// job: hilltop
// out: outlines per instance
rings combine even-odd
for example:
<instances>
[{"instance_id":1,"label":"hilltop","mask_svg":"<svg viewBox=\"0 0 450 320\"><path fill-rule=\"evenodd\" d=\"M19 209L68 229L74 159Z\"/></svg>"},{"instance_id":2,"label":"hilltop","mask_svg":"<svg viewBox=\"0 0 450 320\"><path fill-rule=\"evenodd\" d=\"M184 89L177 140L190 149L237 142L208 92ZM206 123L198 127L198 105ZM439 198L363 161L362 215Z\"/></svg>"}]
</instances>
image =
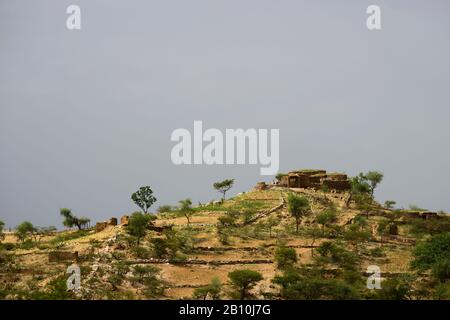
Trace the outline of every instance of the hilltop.
<instances>
[{"instance_id":1,"label":"hilltop","mask_svg":"<svg viewBox=\"0 0 450 320\"><path fill-rule=\"evenodd\" d=\"M441 276L430 268L413 268L417 247L439 235L448 235L450 224L448 215L422 210L393 209L390 205L381 205L371 198L370 191L354 190L355 181L342 174L310 171L303 170L279 175L273 184L258 183L254 189L224 200L189 207L189 221L178 208L167 208L148 223L145 234L140 240L130 234L128 227L133 215L98 223L95 227L77 231L50 232L26 245L11 233L6 233L0 253L0 298L11 299L167 299L214 298L217 291L223 299L236 297L236 284L229 275L235 270L253 270L263 276L248 287L247 297L261 299L342 299L409 298L414 299L449 298L448 274ZM71 292L65 290L66 270L73 262L81 267L81 289ZM301 217L298 232L292 210L292 204L295 197L307 200L307 209ZM380 270L381 290L369 290L365 284L375 265Z\"/></svg>"}]
</instances>

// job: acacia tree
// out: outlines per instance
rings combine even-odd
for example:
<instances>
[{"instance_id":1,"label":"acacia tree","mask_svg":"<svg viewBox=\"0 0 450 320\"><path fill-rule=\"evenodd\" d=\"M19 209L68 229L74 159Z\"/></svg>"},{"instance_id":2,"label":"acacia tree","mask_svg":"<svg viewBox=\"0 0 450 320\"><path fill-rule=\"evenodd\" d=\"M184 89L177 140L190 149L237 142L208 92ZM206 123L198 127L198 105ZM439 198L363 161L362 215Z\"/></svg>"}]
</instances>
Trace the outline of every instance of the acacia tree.
<instances>
[{"instance_id":1,"label":"acacia tree","mask_svg":"<svg viewBox=\"0 0 450 320\"><path fill-rule=\"evenodd\" d=\"M190 223L190 219L194 212L194 211L192 208L192 203L191 199L187 198L188 199L180 200L179 203L180 205L178 210L182 215L186 217L188 226Z\"/></svg>"},{"instance_id":2,"label":"acacia tree","mask_svg":"<svg viewBox=\"0 0 450 320\"><path fill-rule=\"evenodd\" d=\"M139 246L141 238L145 236L147 231L147 228L150 222L156 219L156 217L152 215L148 214L143 214L140 212L135 212L130 216L126 231L131 235L137 238L137 243Z\"/></svg>"},{"instance_id":3,"label":"acacia tree","mask_svg":"<svg viewBox=\"0 0 450 320\"><path fill-rule=\"evenodd\" d=\"M16 227L16 231L15 234L19 241L24 242L27 238L32 237L33 237L33 235L37 230L32 223L28 221L24 221Z\"/></svg>"},{"instance_id":4,"label":"acacia tree","mask_svg":"<svg viewBox=\"0 0 450 320\"><path fill-rule=\"evenodd\" d=\"M331 209L326 209L317 216L316 221L318 223L322 226L322 237L325 233L325 227L336 220L336 214L335 210Z\"/></svg>"},{"instance_id":5,"label":"acacia tree","mask_svg":"<svg viewBox=\"0 0 450 320\"><path fill-rule=\"evenodd\" d=\"M86 217L82 217L78 218L72 214L71 209L66 208L62 208L60 209L60 213L64 218L63 225L70 228L75 226L80 230L84 229L89 224L90 220L90 219Z\"/></svg>"},{"instance_id":6,"label":"acacia tree","mask_svg":"<svg viewBox=\"0 0 450 320\"><path fill-rule=\"evenodd\" d=\"M310 205L308 199L302 196L299 196L294 194L290 194L288 197L288 210L291 215L295 218L296 224L296 232L298 233L299 229L299 225L303 216L310 212Z\"/></svg>"},{"instance_id":7,"label":"acacia tree","mask_svg":"<svg viewBox=\"0 0 450 320\"><path fill-rule=\"evenodd\" d=\"M148 213L149 208L158 200L153 196L153 192L150 186L143 186L145 187L140 187L139 190L138 190L131 195L131 198L136 205L140 208L141 208L144 213Z\"/></svg>"},{"instance_id":8,"label":"acacia tree","mask_svg":"<svg viewBox=\"0 0 450 320\"><path fill-rule=\"evenodd\" d=\"M217 182L213 184L214 189L215 189L220 193L222 194L222 199L224 202L225 198L226 192L231 189L234 184L234 179L227 179L220 182Z\"/></svg>"},{"instance_id":9,"label":"acacia tree","mask_svg":"<svg viewBox=\"0 0 450 320\"><path fill-rule=\"evenodd\" d=\"M236 270L229 273L228 276L233 286L237 291L239 300L243 300L249 296L249 290L253 288L257 282L262 281L263 277L259 272L251 270L246 269L242 270Z\"/></svg>"},{"instance_id":10,"label":"acacia tree","mask_svg":"<svg viewBox=\"0 0 450 320\"><path fill-rule=\"evenodd\" d=\"M365 173L365 178L368 182L370 186L370 193L372 198L373 198L375 189L378 185L382 181L384 176L383 173L376 171L369 171L366 175Z\"/></svg>"}]
</instances>

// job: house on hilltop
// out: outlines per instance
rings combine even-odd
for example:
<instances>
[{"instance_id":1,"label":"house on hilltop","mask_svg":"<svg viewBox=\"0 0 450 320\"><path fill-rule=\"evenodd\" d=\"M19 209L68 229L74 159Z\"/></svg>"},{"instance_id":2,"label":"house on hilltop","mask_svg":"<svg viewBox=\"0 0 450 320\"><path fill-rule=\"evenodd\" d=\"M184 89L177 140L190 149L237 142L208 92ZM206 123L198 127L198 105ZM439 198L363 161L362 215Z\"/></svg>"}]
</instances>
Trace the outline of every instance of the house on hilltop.
<instances>
[{"instance_id":1,"label":"house on hilltop","mask_svg":"<svg viewBox=\"0 0 450 320\"><path fill-rule=\"evenodd\" d=\"M304 169L302 170L292 171L287 174L281 176L279 181L279 185L284 187L293 188L307 188L320 189L325 188L330 190L343 191L349 190L351 186L350 181L347 175L342 173L327 173L326 170L316 170Z\"/></svg>"}]
</instances>

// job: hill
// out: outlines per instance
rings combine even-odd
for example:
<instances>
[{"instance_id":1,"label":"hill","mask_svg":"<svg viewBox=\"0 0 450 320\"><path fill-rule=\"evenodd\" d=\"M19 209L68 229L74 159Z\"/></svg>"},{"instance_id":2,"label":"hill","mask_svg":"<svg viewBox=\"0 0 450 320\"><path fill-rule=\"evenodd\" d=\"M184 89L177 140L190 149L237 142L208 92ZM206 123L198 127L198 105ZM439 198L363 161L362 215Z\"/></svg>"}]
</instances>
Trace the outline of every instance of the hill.
<instances>
[{"instance_id":1,"label":"hill","mask_svg":"<svg viewBox=\"0 0 450 320\"><path fill-rule=\"evenodd\" d=\"M375 201L367 193L355 192L351 189L339 190L324 188L299 188L277 183L269 185L260 182L254 189L225 200L188 207L189 222L180 209L175 208L156 215L156 219L148 223L144 237L138 242L126 226L132 223L133 215L124 217L117 225L115 220L85 230L75 231L51 232L29 241L18 241L14 234L6 233L0 250L0 299L147 299L239 298L239 281L229 274L237 270L250 270L258 272L263 278L251 283L245 291L245 298L274 299L449 299L448 269L450 252L448 245L450 223L448 215L421 210L417 211L386 208ZM425 248L435 237L447 235L444 241L444 259L436 265L417 266L421 248ZM81 289L66 291L67 268L75 262L81 269ZM292 209L293 196L307 200L307 209L301 215L298 233ZM376 285L378 279L372 273L374 269L380 271L381 289L370 290L367 286L368 280Z\"/></svg>"}]
</instances>

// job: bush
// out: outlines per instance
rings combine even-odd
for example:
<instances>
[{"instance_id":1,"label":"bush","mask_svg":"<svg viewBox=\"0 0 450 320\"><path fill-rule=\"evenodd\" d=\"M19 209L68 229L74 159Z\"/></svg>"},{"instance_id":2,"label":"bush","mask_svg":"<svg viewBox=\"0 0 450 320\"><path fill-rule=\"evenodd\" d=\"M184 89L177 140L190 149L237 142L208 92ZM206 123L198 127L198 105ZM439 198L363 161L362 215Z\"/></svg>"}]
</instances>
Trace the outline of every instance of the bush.
<instances>
[{"instance_id":1,"label":"bush","mask_svg":"<svg viewBox=\"0 0 450 320\"><path fill-rule=\"evenodd\" d=\"M412 285L414 278L409 275L405 274L392 279L388 279L382 282L381 286L383 287L379 290L377 290L377 299L382 300L405 300L411 298L412 289Z\"/></svg>"},{"instance_id":2,"label":"bush","mask_svg":"<svg viewBox=\"0 0 450 320\"><path fill-rule=\"evenodd\" d=\"M246 269L236 270L229 273L228 276L232 284L236 291L232 293L233 298L237 298L241 300L251 297L249 291L255 286L257 282L262 281L263 277L260 273L255 271Z\"/></svg>"},{"instance_id":3,"label":"bush","mask_svg":"<svg viewBox=\"0 0 450 320\"><path fill-rule=\"evenodd\" d=\"M144 295L149 298L153 298L161 296L164 292L164 282L159 279L160 269L153 266L135 266L133 272L134 276L131 280L134 285L139 284L143 286L141 290Z\"/></svg>"},{"instance_id":4,"label":"bush","mask_svg":"<svg viewBox=\"0 0 450 320\"><path fill-rule=\"evenodd\" d=\"M158 207L157 212L160 213L164 213L169 212L174 210L171 205L162 205Z\"/></svg>"},{"instance_id":5,"label":"bush","mask_svg":"<svg viewBox=\"0 0 450 320\"><path fill-rule=\"evenodd\" d=\"M285 269L291 267L296 263L297 263L297 253L295 249L294 248L290 248L283 246L276 248L275 255L275 260L279 269Z\"/></svg>"},{"instance_id":6,"label":"bush","mask_svg":"<svg viewBox=\"0 0 450 320\"><path fill-rule=\"evenodd\" d=\"M319 262L323 262L337 264L344 268L353 269L358 262L359 259L357 255L351 252L344 248L341 244L332 242L330 241L326 241L321 244L317 250L320 255L317 259Z\"/></svg>"},{"instance_id":7,"label":"bush","mask_svg":"<svg viewBox=\"0 0 450 320\"><path fill-rule=\"evenodd\" d=\"M134 246L136 247L132 247L131 251L135 257L142 259L147 259L151 257L152 256L150 250L147 249L147 248L140 246Z\"/></svg>"},{"instance_id":8,"label":"bush","mask_svg":"<svg viewBox=\"0 0 450 320\"><path fill-rule=\"evenodd\" d=\"M342 281L333 279L324 279L320 278L316 275L311 275L309 271L304 270L288 269L290 270L285 270L281 276L276 276L273 280L274 283L281 286L280 294L281 298L291 300L311 300L326 299L349 300L358 299L360 298L358 293L351 285L347 284Z\"/></svg>"},{"instance_id":9,"label":"bush","mask_svg":"<svg viewBox=\"0 0 450 320\"><path fill-rule=\"evenodd\" d=\"M450 246L450 232L433 236L426 241L418 244L413 251L413 256L414 258L411 263L411 267L416 270L421 271L432 270L434 276L441 280L449 278L449 268Z\"/></svg>"},{"instance_id":10,"label":"bush","mask_svg":"<svg viewBox=\"0 0 450 320\"><path fill-rule=\"evenodd\" d=\"M207 300L208 296L213 300L219 300L222 289L222 285L220 281L217 277L216 277L212 279L211 283L204 287L199 288L195 289L194 293L193 294L193 298L196 299Z\"/></svg>"}]
</instances>

